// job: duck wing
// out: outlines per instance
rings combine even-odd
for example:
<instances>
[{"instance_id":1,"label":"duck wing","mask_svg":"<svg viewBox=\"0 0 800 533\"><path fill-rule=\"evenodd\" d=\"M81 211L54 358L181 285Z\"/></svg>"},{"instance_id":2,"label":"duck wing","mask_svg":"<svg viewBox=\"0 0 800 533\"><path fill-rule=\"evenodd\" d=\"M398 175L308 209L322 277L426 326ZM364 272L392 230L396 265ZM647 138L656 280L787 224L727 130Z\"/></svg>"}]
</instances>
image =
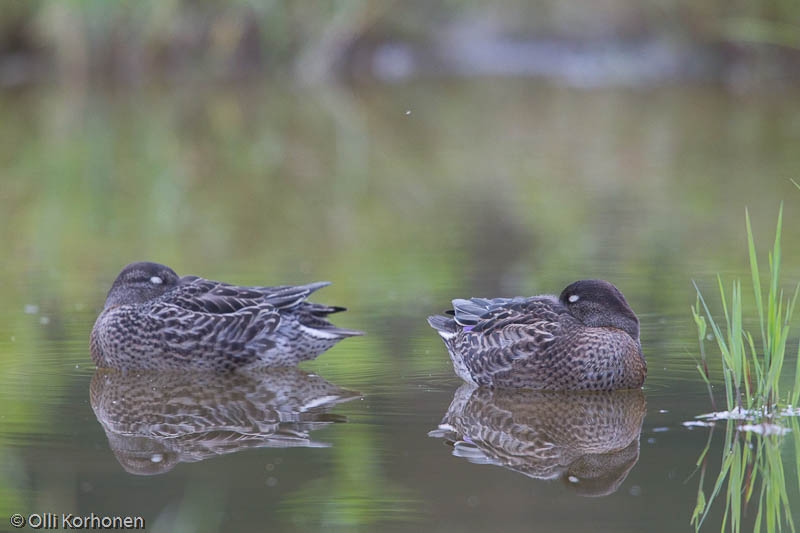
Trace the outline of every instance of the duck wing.
<instances>
[{"instance_id":1,"label":"duck wing","mask_svg":"<svg viewBox=\"0 0 800 533\"><path fill-rule=\"evenodd\" d=\"M280 312L273 306L265 303L239 308L232 312L213 312L191 309L165 301L150 304L147 314L158 326L160 336L170 353L181 355L224 352L243 363L256 358L258 354L275 346L272 335L280 325L282 318Z\"/></svg>"},{"instance_id":2,"label":"duck wing","mask_svg":"<svg viewBox=\"0 0 800 533\"><path fill-rule=\"evenodd\" d=\"M232 313L255 306L263 309L270 308L275 310L288 309L299 305L313 292L331 283L319 282L298 286L258 287L238 286L191 276L183 277L176 289L168 293L162 298L162 302L189 310L208 313L223 314Z\"/></svg>"},{"instance_id":3,"label":"duck wing","mask_svg":"<svg viewBox=\"0 0 800 533\"><path fill-rule=\"evenodd\" d=\"M468 330L485 333L514 324L533 326L548 331L554 329L549 324L557 324L563 316L569 314L568 310L553 296L538 296L528 298L520 297L487 299L483 298L459 299L453 300L454 309L448 313L454 315L455 322Z\"/></svg>"},{"instance_id":4,"label":"duck wing","mask_svg":"<svg viewBox=\"0 0 800 533\"><path fill-rule=\"evenodd\" d=\"M174 354L191 354L209 350L234 354L238 360L256 358L258 354L275 346L272 335L281 324L283 310L298 306L314 291L329 283L321 282L300 286L262 287L242 287L196 277L184 277L176 288L150 304L147 313L159 326L162 339Z\"/></svg>"},{"instance_id":5,"label":"duck wing","mask_svg":"<svg viewBox=\"0 0 800 533\"><path fill-rule=\"evenodd\" d=\"M454 300L454 320L463 327L455 346L466 369L478 384L491 384L495 374L507 372L523 360L544 358L552 348L565 323L575 319L554 296L538 296L531 298L510 298Z\"/></svg>"}]
</instances>

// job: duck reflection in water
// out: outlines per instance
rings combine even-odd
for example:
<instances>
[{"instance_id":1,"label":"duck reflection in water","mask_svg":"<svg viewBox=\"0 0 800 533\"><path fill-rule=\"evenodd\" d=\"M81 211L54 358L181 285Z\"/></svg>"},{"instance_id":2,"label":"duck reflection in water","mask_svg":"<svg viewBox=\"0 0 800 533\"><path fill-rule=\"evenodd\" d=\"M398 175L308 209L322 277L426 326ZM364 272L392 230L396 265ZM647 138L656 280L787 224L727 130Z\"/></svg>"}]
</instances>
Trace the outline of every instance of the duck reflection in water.
<instances>
[{"instance_id":1,"label":"duck reflection in water","mask_svg":"<svg viewBox=\"0 0 800 533\"><path fill-rule=\"evenodd\" d=\"M94 413L106 432L110 447L125 470L133 474L148 475L165 473L181 462L194 462L220 455L257 447L324 447L328 444L312 440L308 433L329 424L346 421L345 417L326 412L334 405L360 397L359 393L340 388L316 375L292 367L264 369L229 374L210 372L162 371L157 373L139 372L123 372L111 369L98 370L91 381L90 400Z\"/></svg>"},{"instance_id":2,"label":"duck reflection in water","mask_svg":"<svg viewBox=\"0 0 800 533\"><path fill-rule=\"evenodd\" d=\"M560 479L580 494L586 496L605 496L616 491L638 460L640 434L646 407L645 397L641 390L584 392L578 391L539 391L520 389L501 389L479 388L466 384L458 389L438 429L430 432L428 436L442 438L452 447L452 454L476 464L498 465L534 478L547 480Z\"/></svg>"}]
</instances>

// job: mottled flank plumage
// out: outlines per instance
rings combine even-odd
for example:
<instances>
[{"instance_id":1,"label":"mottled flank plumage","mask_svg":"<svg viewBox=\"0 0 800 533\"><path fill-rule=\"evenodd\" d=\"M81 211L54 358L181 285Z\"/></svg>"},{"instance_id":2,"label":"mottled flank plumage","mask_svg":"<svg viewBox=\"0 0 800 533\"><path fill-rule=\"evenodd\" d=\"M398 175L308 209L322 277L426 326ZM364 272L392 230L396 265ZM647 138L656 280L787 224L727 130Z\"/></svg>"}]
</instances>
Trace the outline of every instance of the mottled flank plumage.
<instances>
[{"instance_id":1,"label":"mottled flank plumage","mask_svg":"<svg viewBox=\"0 0 800 533\"><path fill-rule=\"evenodd\" d=\"M346 417L328 412L335 405L360 397L359 393L341 388L317 376L293 367L280 367L228 373L178 370L123 372L112 369L100 369L93 377L90 388L90 402L97 419L104 429L110 446L120 463L128 472L140 475L162 474L182 462L193 462L253 448L270 447L326 447L330 444L313 440L310 433L332 423L346 422Z\"/></svg>"},{"instance_id":2,"label":"mottled flank plumage","mask_svg":"<svg viewBox=\"0 0 800 533\"><path fill-rule=\"evenodd\" d=\"M539 391L520 389L495 389L464 384L456 392L448 410L438 428L430 432L429 436L443 438L452 448L452 454L476 464L489 464L503 467L533 478L547 480L560 479L572 489L585 496L601 496L615 492L639 458L639 438L646 409L645 394L640 390L606 391Z\"/></svg>"},{"instance_id":3,"label":"mottled flank plumage","mask_svg":"<svg viewBox=\"0 0 800 533\"><path fill-rule=\"evenodd\" d=\"M92 358L98 366L122 369L184 369L231 370L244 367L287 366L314 358L344 338L363 334L361 332L334 327L325 317L345 308L305 302L310 293L330 283L320 282L300 286L260 287L235 286L194 276L179 277L171 268L156 263L140 262L126 266L114 282L108 294L105 305L92 330L90 345Z\"/></svg>"},{"instance_id":4,"label":"mottled flank plumage","mask_svg":"<svg viewBox=\"0 0 800 533\"><path fill-rule=\"evenodd\" d=\"M447 312L453 316L430 316L428 322L444 340L457 374L466 382L483 386L559 390L609 390L639 388L643 385L647 370L639 338L639 321L622 294L614 285L602 280L581 280L570 285L557 297L550 295L509 298L453 300L454 309Z\"/></svg>"}]
</instances>

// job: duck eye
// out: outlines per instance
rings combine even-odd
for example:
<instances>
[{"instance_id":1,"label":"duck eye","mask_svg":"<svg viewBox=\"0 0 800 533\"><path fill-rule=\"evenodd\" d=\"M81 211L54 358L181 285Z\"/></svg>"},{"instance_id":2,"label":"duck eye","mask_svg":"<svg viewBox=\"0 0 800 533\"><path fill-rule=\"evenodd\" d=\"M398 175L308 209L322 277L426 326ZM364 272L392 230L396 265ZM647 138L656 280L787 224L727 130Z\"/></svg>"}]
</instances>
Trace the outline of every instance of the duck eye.
<instances>
[{"instance_id":1,"label":"duck eye","mask_svg":"<svg viewBox=\"0 0 800 533\"><path fill-rule=\"evenodd\" d=\"M153 284L158 285L163 283L163 279L160 277L156 276L152 276L149 281Z\"/></svg>"},{"instance_id":2,"label":"duck eye","mask_svg":"<svg viewBox=\"0 0 800 533\"><path fill-rule=\"evenodd\" d=\"M573 303L577 302L580 298L580 296L576 294L573 294L568 297L568 301L571 303Z\"/></svg>"}]
</instances>

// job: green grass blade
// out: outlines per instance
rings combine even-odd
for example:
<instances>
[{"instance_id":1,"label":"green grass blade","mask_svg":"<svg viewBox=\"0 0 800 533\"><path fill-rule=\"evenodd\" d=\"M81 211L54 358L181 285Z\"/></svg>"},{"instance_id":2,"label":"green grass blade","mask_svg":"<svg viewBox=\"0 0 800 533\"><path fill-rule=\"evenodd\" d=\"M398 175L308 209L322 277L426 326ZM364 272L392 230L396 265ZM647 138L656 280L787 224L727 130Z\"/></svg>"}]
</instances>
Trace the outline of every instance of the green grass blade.
<instances>
[{"instance_id":1,"label":"green grass blade","mask_svg":"<svg viewBox=\"0 0 800 533\"><path fill-rule=\"evenodd\" d=\"M781 203L778 214L773 247L768 253L768 281L765 293L762 284L751 220L746 209L746 230L754 300L761 336L760 342L745 328L744 305L741 281L733 281L728 294L719 274L717 280L724 321L715 321L696 283L692 281L697 293L695 305L691 308L700 343L702 365L696 365L709 390L711 381L704 346L705 333L711 328L720 351L728 410L745 404L755 420L773 424L780 414L774 409L781 404L780 387L795 307L800 296L800 282L789 297L780 287L783 208ZM782 435L762 435L738 430L736 421L728 421L721 469L709 494L704 491L704 478L709 442L697 462L703 469L691 521L697 531L701 527L713 503L725 490L725 506L722 521L722 531L740 532L746 509L757 503L754 519L755 530L780 531L787 527L794 533L795 526L786 487L786 475L781 449ZM800 417L790 417L795 456L792 471L800 485ZM796 410L800 399L800 348L799 344L792 388L786 398ZM755 347L761 345L762 353Z\"/></svg>"},{"instance_id":2,"label":"green grass blade","mask_svg":"<svg viewBox=\"0 0 800 533\"><path fill-rule=\"evenodd\" d=\"M730 359L730 355L727 343L718 325L714 319L702 294L694 281L693 282L697 296L703 308L721 353L723 361L723 377L725 385L727 407L729 410L735 407L734 389L728 365ZM718 275L718 281L721 291L722 306L727 316L727 308L722 285L721 279Z\"/></svg>"},{"instance_id":3,"label":"green grass blade","mask_svg":"<svg viewBox=\"0 0 800 533\"><path fill-rule=\"evenodd\" d=\"M714 320L708 307L699 289L694 281L692 283L696 290L697 295L702 305L712 329L715 338L723 354L728 351L727 344L718 326ZM723 294L723 308L725 304Z\"/></svg>"},{"instance_id":4,"label":"green grass blade","mask_svg":"<svg viewBox=\"0 0 800 533\"><path fill-rule=\"evenodd\" d=\"M793 386L793 390L791 396L791 405L796 408L800 399L800 345L799 343L796 362L794 383ZM800 442L800 435L795 434L795 441ZM797 458L798 463L800 463L800 454ZM800 471L799 476L800 478Z\"/></svg>"},{"instance_id":5,"label":"green grass blade","mask_svg":"<svg viewBox=\"0 0 800 533\"><path fill-rule=\"evenodd\" d=\"M798 484L798 491L800 491L800 417L790 417L790 429L793 436L794 448L795 455L794 456L794 462L796 469L796 477Z\"/></svg>"},{"instance_id":6,"label":"green grass blade","mask_svg":"<svg viewBox=\"0 0 800 533\"><path fill-rule=\"evenodd\" d=\"M766 335L764 319L764 313L760 280L755 244L749 215L749 211L745 208L746 220L746 227L748 246L754 296L761 329L761 333L765 351L767 350L766 341Z\"/></svg>"},{"instance_id":7,"label":"green grass blade","mask_svg":"<svg viewBox=\"0 0 800 533\"><path fill-rule=\"evenodd\" d=\"M764 356L767 366L771 366L771 363L780 335L779 331L780 325L782 297L779 288L781 256L781 242L782 224L783 202L780 205L773 249L769 255L770 275L770 284L768 298L767 331L766 341L767 345Z\"/></svg>"}]
</instances>

